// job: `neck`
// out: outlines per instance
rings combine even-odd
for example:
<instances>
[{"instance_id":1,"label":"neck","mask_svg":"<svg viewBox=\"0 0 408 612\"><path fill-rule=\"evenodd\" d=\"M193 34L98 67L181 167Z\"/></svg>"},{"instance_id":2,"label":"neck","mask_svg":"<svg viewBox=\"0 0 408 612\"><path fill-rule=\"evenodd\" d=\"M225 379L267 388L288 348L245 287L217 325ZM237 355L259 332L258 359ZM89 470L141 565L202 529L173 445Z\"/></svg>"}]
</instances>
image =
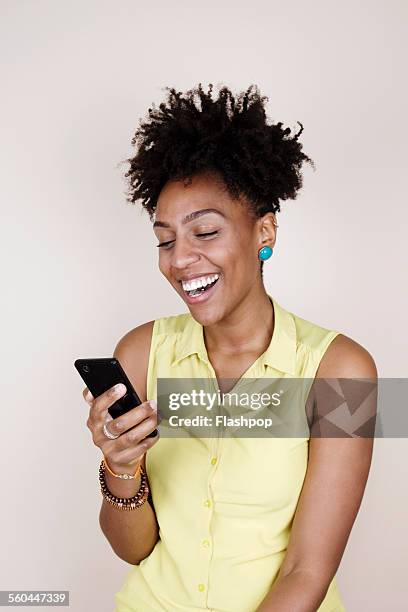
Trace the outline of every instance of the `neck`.
<instances>
[{"instance_id":1,"label":"neck","mask_svg":"<svg viewBox=\"0 0 408 612\"><path fill-rule=\"evenodd\" d=\"M203 332L208 353L214 352L218 354L233 355L240 353L262 353L269 345L272 337L274 326L274 313L272 305L263 285L258 290L252 288L228 316L214 324L205 326Z\"/></svg>"}]
</instances>

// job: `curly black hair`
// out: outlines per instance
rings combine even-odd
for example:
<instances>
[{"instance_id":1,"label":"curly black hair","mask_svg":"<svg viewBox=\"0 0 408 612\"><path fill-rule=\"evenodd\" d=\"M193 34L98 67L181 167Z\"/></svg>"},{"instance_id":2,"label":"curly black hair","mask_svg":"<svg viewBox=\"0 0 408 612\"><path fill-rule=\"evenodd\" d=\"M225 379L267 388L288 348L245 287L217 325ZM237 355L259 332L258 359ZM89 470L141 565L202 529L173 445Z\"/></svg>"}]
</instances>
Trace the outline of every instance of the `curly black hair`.
<instances>
[{"instance_id":1,"label":"curly black hair","mask_svg":"<svg viewBox=\"0 0 408 612\"><path fill-rule=\"evenodd\" d=\"M268 125L264 106L268 98L261 95L257 86L253 85L235 97L228 87L222 85L215 100L212 96L213 85L209 84L207 94L200 84L184 94L166 86L168 96L166 102L162 102L157 110L153 102L146 120L141 119L140 124L131 142L137 149L135 156L126 160L131 165L125 176L128 180L127 201L133 203L140 200L152 221L160 192L168 180L175 179L191 181L191 177L201 171L212 171L221 176L232 198L245 196L256 218L270 212L280 212L279 200L294 199L302 185L301 164L306 161L314 167L314 162L302 152L302 144L297 141L304 127L296 134L290 138L291 128L282 129L282 122Z\"/></svg>"}]
</instances>

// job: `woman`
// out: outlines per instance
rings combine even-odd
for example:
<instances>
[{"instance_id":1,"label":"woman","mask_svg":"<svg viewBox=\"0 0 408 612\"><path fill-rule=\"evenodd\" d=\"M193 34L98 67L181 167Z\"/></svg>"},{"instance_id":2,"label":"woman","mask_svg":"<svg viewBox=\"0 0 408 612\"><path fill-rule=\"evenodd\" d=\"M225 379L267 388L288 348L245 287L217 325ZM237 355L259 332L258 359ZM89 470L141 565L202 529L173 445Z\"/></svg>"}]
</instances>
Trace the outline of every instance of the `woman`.
<instances>
[{"instance_id":1,"label":"woman","mask_svg":"<svg viewBox=\"0 0 408 612\"><path fill-rule=\"evenodd\" d=\"M221 88L217 98L200 86L183 94L170 88L167 102L149 110L149 118L140 125L131 143L138 145L128 171L130 202L140 201L149 214L159 245L159 269L188 307L188 312L149 321L125 334L114 351L144 403L114 420L107 421L107 408L119 397L107 393L94 399L83 390L91 406L87 424L104 456L99 474L105 491L100 516L100 527L118 556L132 565L121 590L116 595L116 612L209 610L239 612L337 612L345 609L334 578L361 502L371 462L373 438L325 435L323 425L334 427L327 416L327 393L314 391L318 380L353 378L376 380L376 366L369 352L347 336L305 320L284 309L263 287L262 263L272 255L277 233L276 213L281 199L294 198L302 183L300 168L304 161L314 164L302 151L297 135L290 137L290 129L267 123L264 101L255 85L235 98L227 87ZM220 434L208 437L147 436L157 427L157 384L159 379L214 379L221 393L228 392L238 380L263 378L308 379L300 404L312 431L314 426L321 434L292 437L227 437ZM133 498L133 507L125 500Z\"/></svg>"}]
</instances>

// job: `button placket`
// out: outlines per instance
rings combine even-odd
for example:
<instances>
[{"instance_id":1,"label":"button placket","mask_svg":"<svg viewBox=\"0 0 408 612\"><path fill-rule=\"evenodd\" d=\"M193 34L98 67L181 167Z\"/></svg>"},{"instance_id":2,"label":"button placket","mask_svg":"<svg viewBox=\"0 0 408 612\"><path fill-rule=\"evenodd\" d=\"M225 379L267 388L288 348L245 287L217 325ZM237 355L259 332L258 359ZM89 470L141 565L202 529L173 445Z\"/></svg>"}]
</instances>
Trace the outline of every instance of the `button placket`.
<instances>
[{"instance_id":1,"label":"button placket","mask_svg":"<svg viewBox=\"0 0 408 612\"><path fill-rule=\"evenodd\" d=\"M212 418L213 423L211 429L211 434L212 439L209 448L209 468L207 474L207 480L206 485L208 497L203 500L203 508L209 510L206 521L207 525L200 542L199 546L203 553L203 563L205 563L205 571L203 578L205 574L209 575L212 553L212 543L210 537L204 535L211 532L211 525L213 518L213 506L211 481L215 473L215 466L217 465L219 456L220 436L218 429L214 423L214 412ZM213 389L215 393L219 393L216 383L216 375L210 363L206 362ZM208 594L208 584L204 582L197 583L197 590L205 596L205 601Z\"/></svg>"}]
</instances>

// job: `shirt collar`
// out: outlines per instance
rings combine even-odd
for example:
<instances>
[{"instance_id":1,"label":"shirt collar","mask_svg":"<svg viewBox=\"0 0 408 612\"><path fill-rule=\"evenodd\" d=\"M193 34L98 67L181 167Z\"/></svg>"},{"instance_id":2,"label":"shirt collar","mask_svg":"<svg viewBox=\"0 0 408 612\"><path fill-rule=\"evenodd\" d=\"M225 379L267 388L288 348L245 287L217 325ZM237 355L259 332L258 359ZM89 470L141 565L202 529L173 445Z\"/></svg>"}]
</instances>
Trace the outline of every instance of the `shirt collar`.
<instances>
[{"instance_id":1,"label":"shirt collar","mask_svg":"<svg viewBox=\"0 0 408 612\"><path fill-rule=\"evenodd\" d=\"M274 329L271 341L267 349L259 358L260 364L273 367L275 369L295 376L296 368L296 327L292 314L279 305L275 299L267 294L273 305L275 317L274 324ZM197 354L208 366L209 360L204 340L203 330L203 326L195 320L191 314L187 319L186 326L180 336L175 348L175 356L172 365L193 354Z\"/></svg>"}]
</instances>

